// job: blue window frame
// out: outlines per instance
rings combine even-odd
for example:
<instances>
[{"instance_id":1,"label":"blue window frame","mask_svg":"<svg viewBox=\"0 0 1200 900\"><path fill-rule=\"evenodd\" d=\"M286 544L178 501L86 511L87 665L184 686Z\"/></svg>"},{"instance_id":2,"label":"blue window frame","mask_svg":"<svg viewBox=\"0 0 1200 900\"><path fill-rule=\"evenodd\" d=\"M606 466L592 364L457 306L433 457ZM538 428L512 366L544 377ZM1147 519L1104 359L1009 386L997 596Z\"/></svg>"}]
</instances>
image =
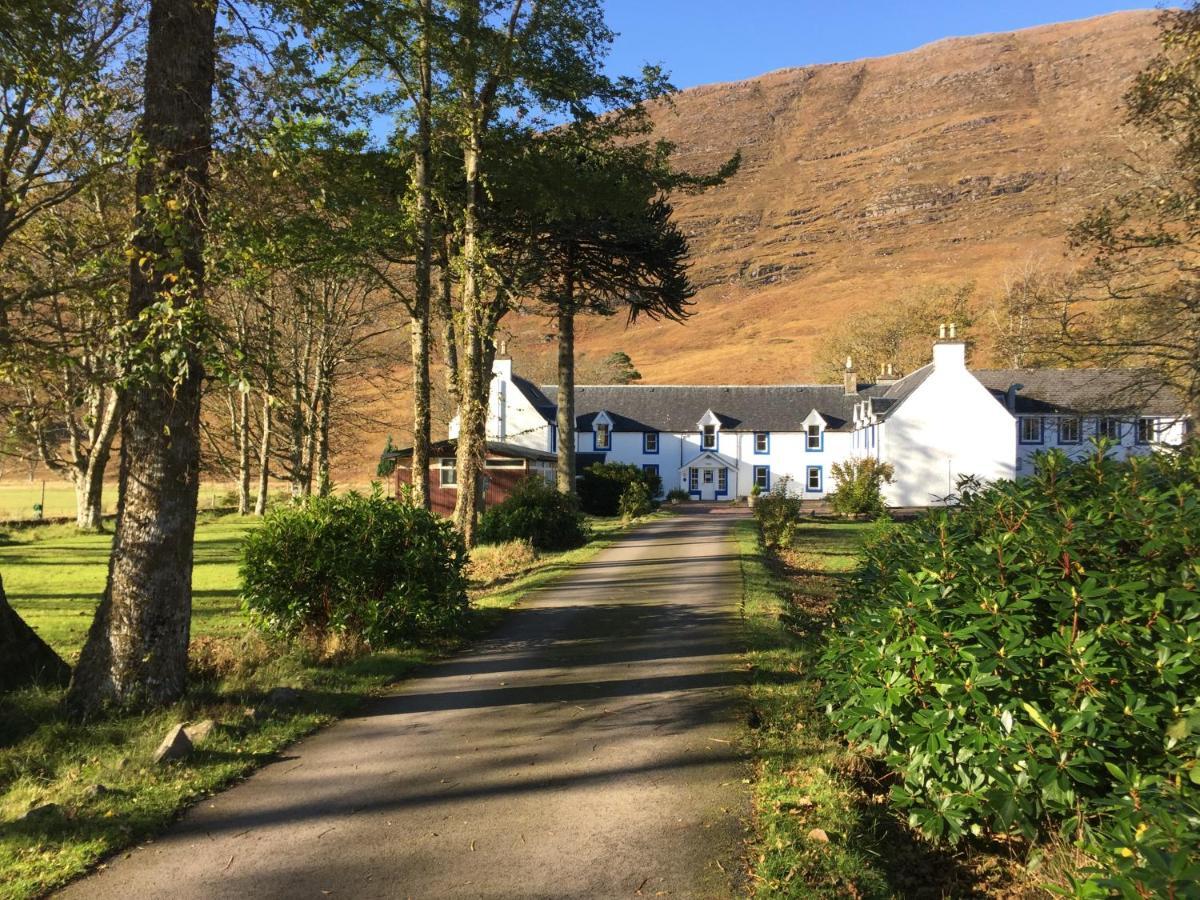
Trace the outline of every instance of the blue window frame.
<instances>
[{"instance_id":1,"label":"blue window frame","mask_svg":"<svg viewBox=\"0 0 1200 900\"><path fill-rule=\"evenodd\" d=\"M1058 420L1058 433L1057 442L1061 445L1068 445L1081 443L1081 419L1077 417L1063 417Z\"/></svg>"},{"instance_id":2,"label":"blue window frame","mask_svg":"<svg viewBox=\"0 0 1200 900\"><path fill-rule=\"evenodd\" d=\"M718 496L728 495L728 468L720 468L717 473L717 487L716 492Z\"/></svg>"},{"instance_id":3,"label":"blue window frame","mask_svg":"<svg viewBox=\"0 0 1200 900\"><path fill-rule=\"evenodd\" d=\"M805 491L812 493L821 493L823 490L823 466L807 466L805 478Z\"/></svg>"},{"instance_id":4,"label":"blue window frame","mask_svg":"<svg viewBox=\"0 0 1200 900\"><path fill-rule=\"evenodd\" d=\"M701 430L700 437L700 441L701 449L708 450L713 450L717 449L717 430L715 425L704 425Z\"/></svg>"},{"instance_id":5,"label":"blue window frame","mask_svg":"<svg viewBox=\"0 0 1200 900\"><path fill-rule=\"evenodd\" d=\"M691 467L688 471L688 487L689 493L693 493L698 494L700 490L699 473L699 469L696 467Z\"/></svg>"},{"instance_id":6,"label":"blue window frame","mask_svg":"<svg viewBox=\"0 0 1200 900\"><path fill-rule=\"evenodd\" d=\"M643 453L650 455L659 454L660 436L658 432L643 432Z\"/></svg>"},{"instance_id":7,"label":"blue window frame","mask_svg":"<svg viewBox=\"0 0 1200 900\"><path fill-rule=\"evenodd\" d=\"M595 423L593 427L593 449L597 451L606 451L611 449L611 430L609 425L605 423Z\"/></svg>"},{"instance_id":8,"label":"blue window frame","mask_svg":"<svg viewBox=\"0 0 1200 900\"><path fill-rule=\"evenodd\" d=\"M642 467L643 471L651 475L656 476L660 475L659 464L643 464ZM658 494L662 493L661 479L660 481L660 487Z\"/></svg>"},{"instance_id":9,"label":"blue window frame","mask_svg":"<svg viewBox=\"0 0 1200 900\"><path fill-rule=\"evenodd\" d=\"M765 455L770 453L770 432L755 432L753 437L754 439L754 453L757 455Z\"/></svg>"},{"instance_id":10,"label":"blue window frame","mask_svg":"<svg viewBox=\"0 0 1200 900\"><path fill-rule=\"evenodd\" d=\"M753 482L763 491L769 491L771 482L770 475L770 467L765 465L757 465L753 467Z\"/></svg>"},{"instance_id":11,"label":"blue window frame","mask_svg":"<svg viewBox=\"0 0 1200 900\"><path fill-rule=\"evenodd\" d=\"M824 432L819 424L814 424L806 426L806 434L805 446L806 452L818 452L823 450L823 442Z\"/></svg>"},{"instance_id":12,"label":"blue window frame","mask_svg":"<svg viewBox=\"0 0 1200 900\"><path fill-rule=\"evenodd\" d=\"M1121 434L1120 423L1116 418L1106 417L1098 418L1097 425L1096 436L1099 438L1119 442L1121 441Z\"/></svg>"},{"instance_id":13,"label":"blue window frame","mask_svg":"<svg viewBox=\"0 0 1200 900\"><path fill-rule=\"evenodd\" d=\"M1043 444L1043 429L1044 421L1042 417L1021 417L1019 421L1019 441L1023 444Z\"/></svg>"}]
</instances>

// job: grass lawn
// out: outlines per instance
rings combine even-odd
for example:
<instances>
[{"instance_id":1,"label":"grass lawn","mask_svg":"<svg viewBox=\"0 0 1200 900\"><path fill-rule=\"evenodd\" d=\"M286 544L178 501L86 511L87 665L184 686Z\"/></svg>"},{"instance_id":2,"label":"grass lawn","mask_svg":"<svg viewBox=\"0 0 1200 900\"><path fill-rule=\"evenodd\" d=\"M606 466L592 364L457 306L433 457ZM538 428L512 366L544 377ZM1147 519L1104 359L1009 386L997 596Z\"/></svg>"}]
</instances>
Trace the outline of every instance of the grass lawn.
<instances>
[{"instance_id":1,"label":"grass lawn","mask_svg":"<svg viewBox=\"0 0 1200 900\"><path fill-rule=\"evenodd\" d=\"M381 693L416 667L452 649L455 645L382 651L343 660L335 651L269 644L248 627L237 598L237 552L240 538L253 523L235 516L204 513L197 528L190 691L180 704L151 714L119 716L91 725L71 725L57 715L61 692L32 690L0 697L0 899L40 896L69 880L115 851L152 836L188 805L271 760L285 745L353 710L368 696ZM13 607L70 662L77 658L104 582L111 535L77 534L69 525L12 531L10 544L0 547L0 572ZM485 581L473 584L472 597L478 611L472 636L494 625L502 610L599 552L625 525L615 521L593 521L594 540L579 550L527 558L517 567L498 564ZM157 767L151 759L155 747L172 724L206 719L219 723L215 733L185 762ZM296 706L262 715L266 693L282 685L300 690ZM18 821L31 807L54 804L40 819Z\"/></svg>"},{"instance_id":2,"label":"grass lawn","mask_svg":"<svg viewBox=\"0 0 1200 900\"><path fill-rule=\"evenodd\" d=\"M888 786L867 762L851 753L828 725L819 697L821 685L817 663L842 577L856 566L856 554L869 525L814 521L803 526L792 549L776 555L762 550L755 521L745 520L735 525L743 578L743 609L751 671L750 702L760 722L749 734L756 770L753 789L755 837L750 854L751 873L758 897L819 897L972 896L999 894L1008 897L1043 896L1019 882L1019 866L993 853L948 854L931 846L910 831L887 803Z\"/></svg>"}]
</instances>

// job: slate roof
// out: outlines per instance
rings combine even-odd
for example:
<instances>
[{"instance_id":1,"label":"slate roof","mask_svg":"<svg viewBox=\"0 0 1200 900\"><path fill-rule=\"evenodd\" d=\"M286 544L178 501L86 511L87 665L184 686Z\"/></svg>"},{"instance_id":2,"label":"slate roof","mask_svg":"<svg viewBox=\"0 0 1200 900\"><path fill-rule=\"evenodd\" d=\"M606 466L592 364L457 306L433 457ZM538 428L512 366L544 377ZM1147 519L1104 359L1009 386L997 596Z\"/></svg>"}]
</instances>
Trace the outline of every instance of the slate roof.
<instances>
[{"instance_id":1,"label":"slate roof","mask_svg":"<svg viewBox=\"0 0 1200 900\"><path fill-rule=\"evenodd\" d=\"M802 432L808 414L815 408L826 421L829 430L848 430L852 428L853 406L862 396L846 396L843 385L708 386L615 385L581 385L576 388L577 430L590 431L596 415L603 409L612 418L614 431L660 431L677 433L695 431L699 421L710 408L718 418L725 430L750 432L755 431ZM558 395L556 386L541 386L541 392L552 405Z\"/></svg>"},{"instance_id":2,"label":"slate roof","mask_svg":"<svg viewBox=\"0 0 1200 900\"><path fill-rule=\"evenodd\" d=\"M1004 404L1007 389L1014 384L1022 385L1016 396L1016 414L1095 413L1162 416L1180 416L1185 408L1173 391L1147 387L1153 383L1145 370L1131 369L991 369L987 370L972 370L972 374Z\"/></svg>"},{"instance_id":3,"label":"slate roof","mask_svg":"<svg viewBox=\"0 0 1200 900\"><path fill-rule=\"evenodd\" d=\"M498 441L488 440L486 444L488 454L492 455L538 461L553 461L557 459L556 454L528 447ZM453 438L430 443L430 458L452 456L456 453L457 443ZM400 460L412 458L413 448L396 449L386 455L387 458Z\"/></svg>"},{"instance_id":4,"label":"slate roof","mask_svg":"<svg viewBox=\"0 0 1200 900\"><path fill-rule=\"evenodd\" d=\"M553 423L556 415L556 407L555 402L547 397L539 387L528 380L514 374L511 378L513 383L532 406L548 422Z\"/></svg>"}]
</instances>

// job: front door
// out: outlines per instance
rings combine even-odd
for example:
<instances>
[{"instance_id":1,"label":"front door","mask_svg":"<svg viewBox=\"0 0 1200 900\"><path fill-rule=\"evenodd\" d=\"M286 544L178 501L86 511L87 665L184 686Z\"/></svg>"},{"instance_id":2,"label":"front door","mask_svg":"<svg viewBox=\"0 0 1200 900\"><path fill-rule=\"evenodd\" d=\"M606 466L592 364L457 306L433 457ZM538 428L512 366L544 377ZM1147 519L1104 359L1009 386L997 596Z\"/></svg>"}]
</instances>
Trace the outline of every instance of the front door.
<instances>
[{"instance_id":1,"label":"front door","mask_svg":"<svg viewBox=\"0 0 1200 900\"><path fill-rule=\"evenodd\" d=\"M706 467L701 470L701 499L707 501L711 501L716 499L716 486L717 478L715 469L710 467Z\"/></svg>"}]
</instances>

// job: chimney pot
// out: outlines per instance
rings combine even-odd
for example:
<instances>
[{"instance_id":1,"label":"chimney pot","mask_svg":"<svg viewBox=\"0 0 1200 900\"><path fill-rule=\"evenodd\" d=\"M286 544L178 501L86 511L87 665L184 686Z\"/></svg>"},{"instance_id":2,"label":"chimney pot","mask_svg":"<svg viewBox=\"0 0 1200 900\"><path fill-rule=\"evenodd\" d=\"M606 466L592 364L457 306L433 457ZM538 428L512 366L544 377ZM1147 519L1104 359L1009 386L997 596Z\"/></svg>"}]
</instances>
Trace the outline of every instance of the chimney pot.
<instances>
[{"instance_id":1,"label":"chimney pot","mask_svg":"<svg viewBox=\"0 0 1200 900\"><path fill-rule=\"evenodd\" d=\"M951 323L949 326L949 336L952 340L956 338L956 323Z\"/></svg>"},{"instance_id":2,"label":"chimney pot","mask_svg":"<svg viewBox=\"0 0 1200 900\"><path fill-rule=\"evenodd\" d=\"M938 335L939 339L946 339L946 326L944 322L939 325L939 333Z\"/></svg>"}]
</instances>

